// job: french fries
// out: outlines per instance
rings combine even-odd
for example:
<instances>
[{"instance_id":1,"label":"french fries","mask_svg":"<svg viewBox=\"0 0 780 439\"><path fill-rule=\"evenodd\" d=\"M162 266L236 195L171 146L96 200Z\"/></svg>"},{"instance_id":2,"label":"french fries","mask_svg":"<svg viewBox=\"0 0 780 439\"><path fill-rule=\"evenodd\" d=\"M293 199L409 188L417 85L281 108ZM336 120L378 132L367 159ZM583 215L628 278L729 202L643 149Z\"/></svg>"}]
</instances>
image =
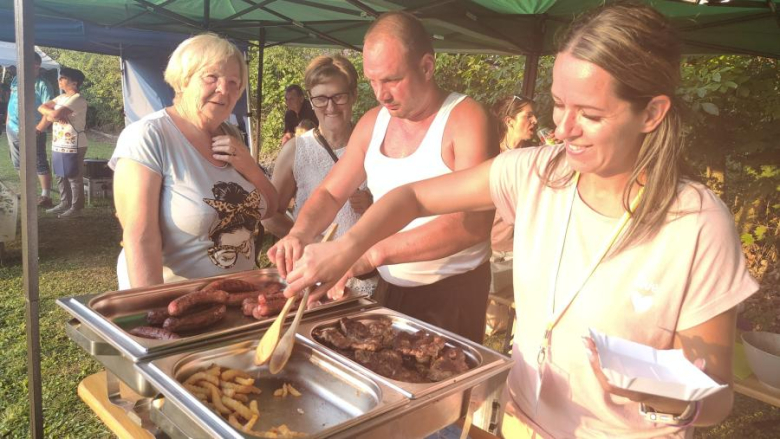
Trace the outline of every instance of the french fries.
<instances>
[{"instance_id":1,"label":"french fries","mask_svg":"<svg viewBox=\"0 0 780 439\"><path fill-rule=\"evenodd\" d=\"M237 414L246 420L252 419L253 414L250 409L241 402L227 396L222 396L222 401L224 405L232 410Z\"/></svg>"},{"instance_id":2,"label":"french fries","mask_svg":"<svg viewBox=\"0 0 780 439\"><path fill-rule=\"evenodd\" d=\"M295 397L301 396L301 393L290 384L288 383L283 383L283 387L274 391L273 396L278 397L286 398L288 394L290 394Z\"/></svg>"},{"instance_id":3,"label":"french fries","mask_svg":"<svg viewBox=\"0 0 780 439\"><path fill-rule=\"evenodd\" d=\"M256 379L246 372L240 370L223 368L215 364L207 368L196 371L183 382L183 386L205 405L223 416L233 428L239 431L261 438L295 438L308 436L307 434L291 430L284 424L263 432L253 431L261 415L257 400L252 397L261 393L261 389L255 386ZM273 392L275 397L300 397L301 393L289 383L283 383L282 387ZM303 411L298 409L299 414Z\"/></svg>"}]
</instances>

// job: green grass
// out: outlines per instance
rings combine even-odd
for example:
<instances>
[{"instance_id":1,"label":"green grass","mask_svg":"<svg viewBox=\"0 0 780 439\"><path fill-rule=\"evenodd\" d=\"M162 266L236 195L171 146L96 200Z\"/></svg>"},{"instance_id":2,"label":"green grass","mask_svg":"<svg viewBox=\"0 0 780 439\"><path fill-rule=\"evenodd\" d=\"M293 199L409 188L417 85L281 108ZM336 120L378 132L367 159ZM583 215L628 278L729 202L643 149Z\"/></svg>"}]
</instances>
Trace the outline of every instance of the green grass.
<instances>
[{"instance_id":1,"label":"green grass","mask_svg":"<svg viewBox=\"0 0 780 439\"><path fill-rule=\"evenodd\" d=\"M115 261L119 251L120 231L113 214L113 208L108 200L99 200L98 206L89 206L82 217L60 220L39 210L39 259L40 323L42 390L45 436L55 438L95 438L112 436L101 422L77 396L77 384L87 376L101 370L101 366L67 338L63 327L70 317L55 304L55 300L61 297L116 289ZM7 243L4 263L0 270L0 353L0 438L29 438L29 410L26 361L25 302L22 278L21 239ZM19 177L10 163L6 135L0 136L0 179L15 192L20 188ZM94 158L109 158L114 144L91 140L87 156Z\"/></svg>"},{"instance_id":2,"label":"green grass","mask_svg":"<svg viewBox=\"0 0 780 439\"><path fill-rule=\"evenodd\" d=\"M90 438L111 437L111 433L77 396L78 382L103 368L65 336L64 326L70 317L54 303L57 298L116 289L115 264L121 233L109 200L97 200L96 204L86 209L81 217L63 220L39 211L39 265L41 356L45 436L55 438ZM6 244L6 257L0 272L0 354L0 438L29 438L29 409L26 368L25 302L22 278L22 254L20 239ZM710 439L743 438L780 438L780 409L737 394L732 415L718 427L696 430L696 437ZM0 138L0 180L17 192L20 186L18 176L10 164L6 138L4 134ZM114 144L90 138L88 158L110 158ZM496 347L503 335L499 334L486 340L486 345Z\"/></svg>"}]
</instances>

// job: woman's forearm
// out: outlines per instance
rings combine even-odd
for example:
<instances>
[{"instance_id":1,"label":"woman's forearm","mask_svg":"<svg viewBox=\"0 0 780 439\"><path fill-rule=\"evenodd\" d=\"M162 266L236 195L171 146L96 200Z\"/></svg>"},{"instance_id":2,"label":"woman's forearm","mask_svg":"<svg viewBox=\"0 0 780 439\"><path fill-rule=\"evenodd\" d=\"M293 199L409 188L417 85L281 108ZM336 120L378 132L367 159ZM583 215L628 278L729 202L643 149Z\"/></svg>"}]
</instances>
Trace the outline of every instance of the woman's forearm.
<instances>
[{"instance_id":1,"label":"woman's forearm","mask_svg":"<svg viewBox=\"0 0 780 439\"><path fill-rule=\"evenodd\" d=\"M280 239L288 234L293 226L294 222L287 214L278 212L272 216L262 221L262 224L266 231Z\"/></svg>"},{"instance_id":2,"label":"woman's forearm","mask_svg":"<svg viewBox=\"0 0 780 439\"><path fill-rule=\"evenodd\" d=\"M700 427L717 425L725 419L731 412L733 404L733 389L731 386L718 392L706 398L700 402L701 406L699 415L694 423L695 426Z\"/></svg>"},{"instance_id":3,"label":"woman's forearm","mask_svg":"<svg viewBox=\"0 0 780 439\"><path fill-rule=\"evenodd\" d=\"M133 288L163 284L162 253L161 238L159 233L139 234L135 235L126 233L123 237L123 245L125 252L125 256L130 284Z\"/></svg>"}]
</instances>

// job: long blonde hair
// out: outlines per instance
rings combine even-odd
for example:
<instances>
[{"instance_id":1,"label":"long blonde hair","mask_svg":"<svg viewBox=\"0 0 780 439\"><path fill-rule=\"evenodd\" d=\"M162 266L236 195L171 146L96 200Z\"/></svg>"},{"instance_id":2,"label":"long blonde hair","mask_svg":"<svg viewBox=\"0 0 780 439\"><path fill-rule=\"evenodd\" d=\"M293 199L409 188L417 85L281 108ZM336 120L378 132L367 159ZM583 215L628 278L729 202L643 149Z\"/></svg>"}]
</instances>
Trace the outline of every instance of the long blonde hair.
<instances>
[{"instance_id":1,"label":"long blonde hair","mask_svg":"<svg viewBox=\"0 0 780 439\"><path fill-rule=\"evenodd\" d=\"M682 153L684 143L680 104L674 95L680 80L680 40L668 20L661 14L649 6L629 4L614 4L599 8L579 18L573 23L559 43L559 53L567 52L577 58L594 64L605 70L615 79L617 96L631 103L634 112L643 109L654 96L664 95L670 98L671 104L669 111L656 129L646 135L640 148L638 157L623 193L622 201L625 209L632 213L633 219L613 254L657 233L665 222L677 195L677 186L682 178L687 177ZM574 170L563 174L558 170L565 160L565 150L561 150L548 165L539 169L543 179L549 187L562 187L568 185L574 176ZM644 195L635 210L630 211L631 189L635 184L645 185Z\"/></svg>"}]
</instances>

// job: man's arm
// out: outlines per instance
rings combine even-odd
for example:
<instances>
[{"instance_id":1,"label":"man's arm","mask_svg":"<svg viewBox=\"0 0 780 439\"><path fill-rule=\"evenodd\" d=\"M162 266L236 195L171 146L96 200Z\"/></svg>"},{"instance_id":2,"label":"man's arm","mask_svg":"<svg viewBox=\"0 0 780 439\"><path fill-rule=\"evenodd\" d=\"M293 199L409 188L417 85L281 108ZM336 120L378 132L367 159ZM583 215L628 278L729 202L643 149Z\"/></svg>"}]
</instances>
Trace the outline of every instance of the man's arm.
<instances>
[{"instance_id":1,"label":"man's arm","mask_svg":"<svg viewBox=\"0 0 780 439\"><path fill-rule=\"evenodd\" d=\"M268 250L268 257L277 267L283 277L292 270L293 262L301 256L303 247L310 243L331 224L337 213L366 178L364 163L366 153L375 121L380 107L377 107L366 113L360 120L351 135L344 154L334 166L320 185L311 195L302 208L289 234Z\"/></svg>"},{"instance_id":2,"label":"man's arm","mask_svg":"<svg viewBox=\"0 0 780 439\"><path fill-rule=\"evenodd\" d=\"M419 261L433 260L448 256L489 239L494 214L492 210L483 212L462 212L443 215L419 227L393 235L372 247L366 254L370 265L376 266ZM452 111L444 131L442 153L446 164L455 171L473 167L497 155L498 151L498 143L496 129L489 116L482 106L468 97Z\"/></svg>"}]
</instances>

